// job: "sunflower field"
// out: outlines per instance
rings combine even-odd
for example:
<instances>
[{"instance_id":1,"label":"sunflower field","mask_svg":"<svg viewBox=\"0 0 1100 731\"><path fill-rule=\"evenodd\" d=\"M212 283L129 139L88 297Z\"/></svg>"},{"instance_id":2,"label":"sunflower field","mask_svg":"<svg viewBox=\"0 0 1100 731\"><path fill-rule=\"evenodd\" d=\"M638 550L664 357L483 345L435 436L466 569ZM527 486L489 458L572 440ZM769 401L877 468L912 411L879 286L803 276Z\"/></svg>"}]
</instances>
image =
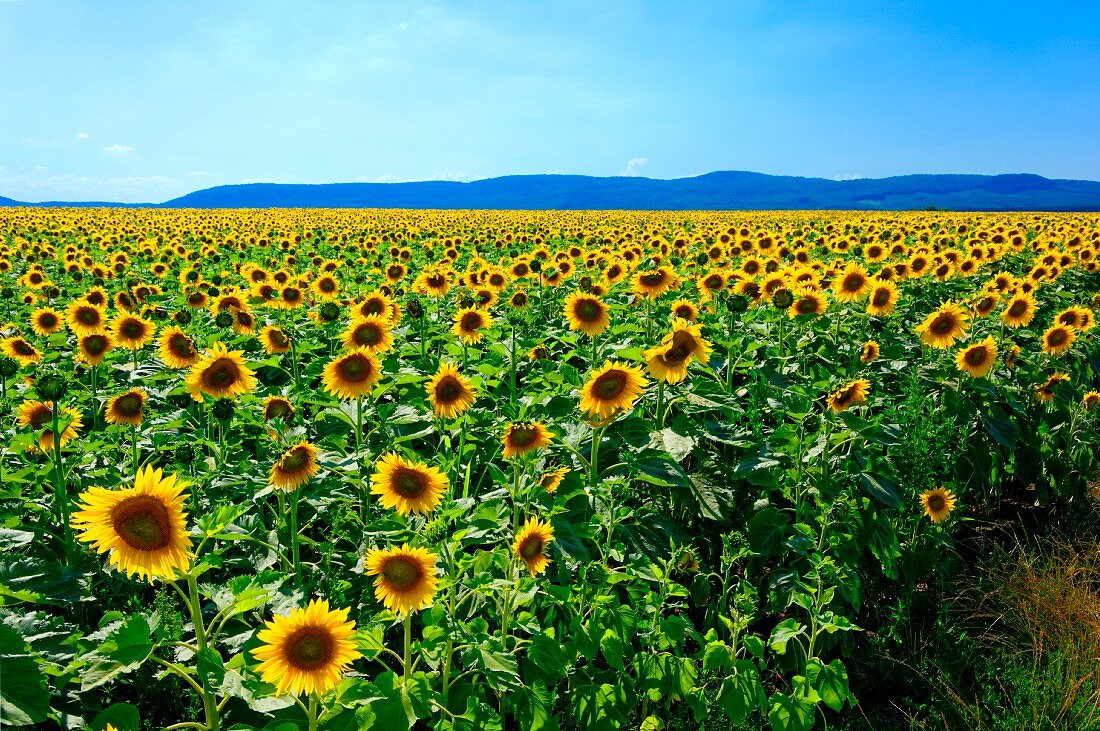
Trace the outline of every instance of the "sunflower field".
<instances>
[{"instance_id":1,"label":"sunflower field","mask_svg":"<svg viewBox=\"0 0 1100 731\"><path fill-rule=\"evenodd\" d=\"M137 729L545 729L822 729L857 711L862 687L850 671L873 636L928 595L959 562L956 535L1006 500L1020 498L1064 512L1085 510L1098 469L1100 396L1100 214L546 212L323 210L213 211L13 208L0 210L0 707L5 727Z\"/></svg>"}]
</instances>

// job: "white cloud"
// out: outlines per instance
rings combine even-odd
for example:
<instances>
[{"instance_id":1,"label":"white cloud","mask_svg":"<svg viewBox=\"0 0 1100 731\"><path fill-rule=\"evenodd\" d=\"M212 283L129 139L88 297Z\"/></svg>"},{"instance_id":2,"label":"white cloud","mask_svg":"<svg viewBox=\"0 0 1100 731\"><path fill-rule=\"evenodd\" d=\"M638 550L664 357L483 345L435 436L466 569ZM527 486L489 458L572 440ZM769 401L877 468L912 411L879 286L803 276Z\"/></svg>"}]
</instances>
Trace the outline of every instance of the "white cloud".
<instances>
[{"instance_id":1,"label":"white cloud","mask_svg":"<svg viewBox=\"0 0 1100 731\"><path fill-rule=\"evenodd\" d=\"M90 139L90 135L85 132L79 132L74 136L78 140L85 141Z\"/></svg>"},{"instance_id":2,"label":"white cloud","mask_svg":"<svg viewBox=\"0 0 1100 731\"><path fill-rule=\"evenodd\" d=\"M554 170L549 170L544 173L550 175L559 175L566 174L564 170L560 169L552 169Z\"/></svg>"},{"instance_id":3,"label":"white cloud","mask_svg":"<svg viewBox=\"0 0 1100 731\"><path fill-rule=\"evenodd\" d=\"M861 179L865 178L866 176L862 174L856 173L851 174L837 175L832 176L830 179L834 181L847 181Z\"/></svg>"},{"instance_id":4,"label":"white cloud","mask_svg":"<svg viewBox=\"0 0 1100 731\"><path fill-rule=\"evenodd\" d=\"M648 158L640 157L636 157L628 161L626 168L620 175L622 176L633 177L640 175L640 168L644 166Z\"/></svg>"},{"instance_id":5,"label":"white cloud","mask_svg":"<svg viewBox=\"0 0 1100 731\"><path fill-rule=\"evenodd\" d=\"M33 166L33 170L36 172L44 172L48 170L48 166L40 165L41 164Z\"/></svg>"},{"instance_id":6,"label":"white cloud","mask_svg":"<svg viewBox=\"0 0 1100 731\"><path fill-rule=\"evenodd\" d=\"M187 175L193 177L203 177L208 175L207 171L198 170L190 171Z\"/></svg>"},{"instance_id":7,"label":"white cloud","mask_svg":"<svg viewBox=\"0 0 1100 731\"><path fill-rule=\"evenodd\" d=\"M113 144L103 148L105 152L116 154L123 154L133 152L134 148L129 146L118 144Z\"/></svg>"}]
</instances>

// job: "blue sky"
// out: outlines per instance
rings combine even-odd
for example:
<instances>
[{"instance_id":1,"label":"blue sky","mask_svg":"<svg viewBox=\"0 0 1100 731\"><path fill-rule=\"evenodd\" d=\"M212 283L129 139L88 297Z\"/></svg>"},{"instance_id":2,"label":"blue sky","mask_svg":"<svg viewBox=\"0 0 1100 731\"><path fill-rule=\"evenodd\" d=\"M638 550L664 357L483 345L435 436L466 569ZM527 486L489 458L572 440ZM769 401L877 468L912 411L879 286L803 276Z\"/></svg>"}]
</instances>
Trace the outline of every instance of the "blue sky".
<instances>
[{"instance_id":1,"label":"blue sky","mask_svg":"<svg viewBox=\"0 0 1100 731\"><path fill-rule=\"evenodd\" d=\"M1052 177L1100 179L1100 4L1089 2L603 2L243 2L59 2L51 0L0 0L0 194L22 200L159 201L212 185L258 181L321 182L475 179L505 174L556 172L672 178L728 169L841 178L928 172L1033 172Z\"/></svg>"}]
</instances>

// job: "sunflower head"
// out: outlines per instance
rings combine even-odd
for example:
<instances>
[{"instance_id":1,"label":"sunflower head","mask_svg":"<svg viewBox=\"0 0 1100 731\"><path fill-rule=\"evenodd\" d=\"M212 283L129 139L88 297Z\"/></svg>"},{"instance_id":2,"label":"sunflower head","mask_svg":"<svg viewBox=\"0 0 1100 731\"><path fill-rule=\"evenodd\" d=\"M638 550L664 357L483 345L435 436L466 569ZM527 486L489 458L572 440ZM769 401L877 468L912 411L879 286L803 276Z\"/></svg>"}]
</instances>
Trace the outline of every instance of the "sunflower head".
<instances>
[{"instance_id":1,"label":"sunflower head","mask_svg":"<svg viewBox=\"0 0 1100 731\"><path fill-rule=\"evenodd\" d=\"M465 412L473 404L476 397L476 392L468 381L459 371L455 364L448 362L443 362L436 373L429 381L426 387L429 401L436 416L448 419L455 418Z\"/></svg>"},{"instance_id":2,"label":"sunflower head","mask_svg":"<svg viewBox=\"0 0 1100 731\"><path fill-rule=\"evenodd\" d=\"M492 325L492 319L487 312L477 308L467 307L458 311L455 316L455 321L452 332L464 341L471 344L481 341L484 335L483 331Z\"/></svg>"},{"instance_id":3,"label":"sunflower head","mask_svg":"<svg viewBox=\"0 0 1100 731\"><path fill-rule=\"evenodd\" d=\"M437 468L414 460L409 460L394 452L390 452L382 456L375 466L376 470L371 479L371 493L379 496L380 503L385 507L393 509L404 516L411 513L426 514L438 506L449 485L447 477Z\"/></svg>"},{"instance_id":4,"label":"sunflower head","mask_svg":"<svg viewBox=\"0 0 1100 731\"><path fill-rule=\"evenodd\" d=\"M178 369L189 368L197 363L201 357L196 347L193 339L178 327L173 326L162 331L159 348L159 354L162 360L169 368Z\"/></svg>"},{"instance_id":5,"label":"sunflower head","mask_svg":"<svg viewBox=\"0 0 1100 731\"><path fill-rule=\"evenodd\" d=\"M354 349L328 363L325 367L322 376L322 382L327 390L340 399L347 400L368 395L373 387L381 378L381 363L372 351L364 349Z\"/></svg>"},{"instance_id":6,"label":"sunflower head","mask_svg":"<svg viewBox=\"0 0 1100 731\"><path fill-rule=\"evenodd\" d=\"M574 292L566 297L563 304L570 329L592 336L600 334L606 330L610 323L610 318L607 306L597 297L580 292Z\"/></svg>"},{"instance_id":7,"label":"sunflower head","mask_svg":"<svg viewBox=\"0 0 1100 731\"><path fill-rule=\"evenodd\" d=\"M131 350L137 350L143 347L151 341L155 334L155 325L150 321L133 314L125 313L114 318L111 323L111 333L116 344Z\"/></svg>"},{"instance_id":8,"label":"sunflower head","mask_svg":"<svg viewBox=\"0 0 1100 731\"><path fill-rule=\"evenodd\" d=\"M956 498L951 490L941 487L925 491L920 495L920 501L926 515L936 524L943 522L956 507Z\"/></svg>"},{"instance_id":9,"label":"sunflower head","mask_svg":"<svg viewBox=\"0 0 1100 731\"><path fill-rule=\"evenodd\" d=\"M625 363L608 360L601 368L592 373L588 381L582 389L580 406L581 410L592 416L601 420L606 419L621 411L628 411L647 385L647 381L639 368Z\"/></svg>"},{"instance_id":10,"label":"sunflower head","mask_svg":"<svg viewBox=\"0 0 1100 731\"><path fill-rule=\"evenodd\" d=\"M828 401L829 408L835 412L842 412L853 406L865 403L870 390L871 383L865 379L857 379L850 382L832 394Z\"/></svg>"},{"instance_id":11,"label":"sunflower head","mask_svg":"<svg viewBox=\"0 0 1100 731\"><path fill-rule=\"evenodd\" d=\"M504 459L509 459L513 457L522 456L534 451L548 447L552 438L552 434L543 423L536 422L520 422L509 424L502 438Z\"/></svg>"},{"instance_id":12,"label":"sunflower head","mask_svg":"<svg viewBox=\"0 0 1100 731\"><path fill-rule=\"evenodd\" d=\"M349 349L363 348L376 353L383 353L391 349L395 343L391 330L390 316L378 314L364 316L353 320L345 332L343 340L345 347Z\"/></svg>"},{"instance_id":13,"label":"sunflower head","mask_svg":"<svg viewBox=\"0 0 1100 731\"><path fill-rule=\"evenodd\" d=\"M211 350L194 364L186 380L187 389L195 401L202 403L205 395L217 398L234 398L242 394L254 390L257 384L253 371L247 367L243 358L243 351L228 351L223 343L217 342Z\"/></svg>"},{"instance_id":14,"label":"sunflower head","mask_svg":"<svg viewBox=\"0 0 1100 731\"><path fill-rule=\"evenodd\" d=\"M984 377L990 372L994 365L998 352L998 348L992 336L987 336L984 340L958 350L955 357L957 369L976 378Z\"/></svg>"},{"instance_id":15,"label":"sunflower head","mask_svg":"<svg viewBox=\"0 0 1100 731\"><path fill-rule=\"evenodd\" d=\"M1075 341L1076 337L1074 328L1063 325L1054 325L1045 331L1043 335L1042 347L1044 352L1050 355L1057 356L1061 356L1072 346Z\"/></svg>"},{"instance_id":16,"label":"sunflower head","mask_svg":"<svg viewBox=\"0 0 1100 731\"><path fill-rule=\"evenodd\" d=\"M106 408L106 422L114 424L140 426L143 419L143 411L148 395L141 389L135 388L111 398Z\"/></svg>"},{"instance_id":17,"label":"sunflower head","mask_svg":"<svg viewBox=\"0 0 1100 731\"><path fill-rule=\"evenodd\" d=\"M542 474L539 479L539 486L547 492L553 494L558 490L564 478L571 470L567 467L561 467L556 469L547 471Z\"/></svg>"},{"instance_id":18,"label":"sunflower head","mask_svg":"<svg viewBox=\"0 0 1100 731\"><path fill-rule=\"evenodd\" d=\"M872 362L878 358L880 353L880 347L877 341L873 340L867 340L864 344L861 350L860 359L862 363L867 364Z\"/></svg>"},{"instance_id":19,"label":"sunflower head","mask_svg":"<svg viewBox=\"0 0 1100 731\"><path fill-rule=\"evenodd\" d=\"M317 458L318 454L316 448L308 442L302 441L283 452L273 465L269 478L269 482L274 488L288 492L295 490L305 483L319 472L320 468Z\"/></svg>"},{"instance_id":20,"label":"sunflower head","mask_svg":"<svg viewBox=\"0 0 1100 731\"><path fill-rule=\"evenodd\" d=\"M949 347L967 331L967 315L962 308L951 302L946 302L928 316L916 329L921 338L922 342L934 348L941 349Z\"/></svg>"},{"instance_id":21,"label":"sunflower head","mask_svg":"<svg viewBox=\"0 0 1100 731\"><path fill-rule=\"evenodd\" d=\"M313 694L322 695L337 685L342 674L347 671L352 661L361 657L355 643L355 623L348 620L348 609L330 610L327 600L314 599L306 607L295 610L288 615L275 615L256 636L263 644L250 652L260 663L257 667L263 681L275 685L279 694Z\"/></svg>"},{"instance_id":22,"label":"sunflower head","mask_svg":"<svg viewBox=\"0 0 1100 731\"><path fill-rule=\"evenodd\" d=\"M368 575L375 576L375 596L389 610L395 614L404 615L431 606L437 587L438 580L436 575L437 555L423 548L415 548L405 544L399 548L372 549L367 553L365 561Z\"/></svg>"},{"instance_id":23,"label":"sunflower head","mask_svg":"<svg viewBox=\"0 0 1100 731\"><path fill-rule=\"evenodd\" d=\"M538 517L531 517L516 536L512 546L513 553L524 565L531 576L535 576L545 571L550 562L548 555L549 544L555 539L552 527L548 522L541 521Z\"/></svg>"},{"instance_id":24,"label":"sunflower head","mask_svg":"<svg viewBox=\"0 0 1100 731\"><path fill-rule=\"evenodd\" d=\"M78 531L80 540L91 544L98 553L111 552L110 563L123 573L149 578L174 579L177 571L186 573L191 563L191 539L187 531L184 503L188 495L184 491L185 483L148 466L139 471L132 486L113 490L94 487L82 493L80 508L72 517L72 526Z\"/></svg>"},{"instance_id":25,"label":"sunflower head","mask_svg":"<svg viewBox=\"0 0 1100 731\"><path fill-rule=\"evenodd\" d=\"M263 412L263 417L265 421L271 421L275 419L280 419L285 422L289 422L295 414L295 409L291 402L285 397L272 395L265 398Z\"/></svg>"}]
</instances>

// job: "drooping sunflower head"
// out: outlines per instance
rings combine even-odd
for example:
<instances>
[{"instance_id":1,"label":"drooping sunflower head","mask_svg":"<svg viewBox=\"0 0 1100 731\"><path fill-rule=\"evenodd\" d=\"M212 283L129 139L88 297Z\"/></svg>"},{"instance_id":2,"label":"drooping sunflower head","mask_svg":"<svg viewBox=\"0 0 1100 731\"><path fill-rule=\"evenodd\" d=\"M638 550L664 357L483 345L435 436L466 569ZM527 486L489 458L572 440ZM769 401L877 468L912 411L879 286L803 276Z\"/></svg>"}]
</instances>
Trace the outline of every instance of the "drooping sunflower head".
<instances>
[{"instance_id":1,"label":"drooping sunflower head","mask_svg":"<svg viewBox=\"0 0 1100 731\"><path fill-rule=\"evenodd\" d=\"M865 379L856 379L833 393L828 400L829 408L835 412L842 412L853 406L865 403L870 390L871 383Z\"/></svg>"},{"instance_id":2,"label":"drooping sunflower head","mask_svg":"<svg viewBox=\"0 0 1100 731\"><path fill-rule=\"evenodd\" d=\"M639 368L626 363L607 360L601 368L592 373L588 381L582 389L580 407L586 413L601 420L611 417L620 411L629 411L638 397L647 385L647 380Z\"/></svg>"},{"instance_id":3,"label":"drooping sunflower head","mask_svg":"<svg viewBox=\"0 0 1100 731\"><path fill-rule=\"evenodd\" d=\"M293 417L296 411L293 405L286 397L273 395L265 398L263 410L263 417L265 421L271 421L275 419L281 419L285 422L289 422Z\"/></svg>"},{"instance_id":4,"label":"drooping sunflower head","mask_svg":"<svg viewBox=\"0 0 1100 731\"><path fill-rule=\"evenodd\" d=\"M29 427L34 431L41 431L38 444L39 451L50 455L54 447L54 434L52 422L54 403L50 401L44 401L26 400L21 403L18 410L18 424L25 427ZM68 407L62 407L59 412L59 423L61 434L59 446L63 447L79 436L78 431L83 425L80 412L74 408Z\"/></svg>"},{"instance_id":5,"label":"drooping sunflower head","mask_svg":"<svg viewBox=\"0 0 1100 731\"><path fill-rule=\"evenodd\" d=\"M651 374L658 379L673 383L679 382L687 376L688 368L694 358L705 364L710 358L710 343L701 336L701 325L677 318L673 322L673 330L663 338L661 344L645 351L644 356Z\"/></svg>"},{"instance_id":6,"label":"drooping sunflower head","mask_svg":"<svg viewBox=\"0 0 1100 731\"><path fill-rule=\"evenodd\" d=\"M5 355L18 361L21 366L25 366L32 365L42 360L42 355L35 346L24 338L19 336L12 336L0 340L0 349Z\"/></svg>"},{"instance_id":7,"label":"drooping sunflower head","mask_svg":"<svg viewBox=\"0 0 1100 731\"><path fill-rule=\"evenodd\" d=\"M169 368L178 369L189 368L199 362L201 357L196 347L193 339L178 327L172 326L162 331L158 351L161 359Z\"/></svg>"},{"instance_id":8,"label":"drooping sunflower head","mask_svg":"<svg viewBox=\"0 0 1100 731\"><path fill-rule=\"evenodd\" d=\"M1045 382L1036 386L1036 397L1041 401L1045 403L1049 403L1054 401L1056 394L1056 390L1060 385L1070 380L1068 373L1056 372L1049 377Z\"/></svg>"},{"instance_id":9,"label":"drooping sunflower head","mask_svg":"<svg viewBox=\"0 0 1100 731\"><path fill-rule=\"evenodd\" d=\"M455 418L463 413L473 404L476 397L476 392L470 383L460 372L455 364L448 362L443 362L436 373L430 380L426 387L429 401L436 416L447 419Z\"/></svg>"},{"instance_id":10,"label":"drooping sunflower head","mask_svg":"<svg viewBox=\"0 0 1100 731\"><path fill-rule=\"evenodd\" d=\"M464 308L457 312L452 332L468 344L476 343L483 339L483 330L491 326L493 321L487 312L476 308Z\"/></svg>"},{"instance_id":11,"label":"drooping sunflower head","mask_svg":"<svg viewBox=\"0 0 1100 731\"><path fill-rule=\"evenodd\" d=\"M437 555L425 549L405 544L399 548L372 549L367 553L365 562L368 575L375 576L375 596L393 614L404 615L431 606L437 588L438 580L436 575Z\"/></svg>"},{"instance_id":12,"label":"drooping sunflower head","mask_svg":"<svg viewBox=\"0 0 1100 731\"><path fill-rule=\"evenodd\" d=\"M348 620L348 609L330 610L327 600L314 599L306 607L295 610L288 615L275 615L256 636L263 644L250 652L261 663L256 667L263 681L275 685L278 694L322 695L339 684L341 675L349 669L351 662L360 657L355 640L355 623Z\"/></svg>"},{"instance_id":13,"label":"drooping sunflower head","mask_svg":"<svg viewBox=\"0 0 1100 731\"><path fill-rule=\"evenodd\" d=\"M290 338L282 328L271 325L267 325L261 331L259 337L262 346L267 353L272 354L282 354L291 351L291 343Z\"/></svg>"},{"instance_id":14,"label":"drooping sunflower head","mask_svg":"<svg viewBox=\"0 0 1100 731\"><path fill-rule=\"evenodd\" d=\"M964 335L967 329L967 316L964 310L953 302L948 301L926 317L924 321L915 329L921 337L921 341L931 347L939 349L950 347L956 340Z\"/></svg>"},{"instance_id":15,"label":"drooping sunflower head","mask_svg":"<svg viewBox=\"0 0 1100 731\"><path fill-rule=\"evenodd\" d=\"M1045 331L1043 335L1042 347L1044 352L1050 355L1057 356L1063 355L1075 342L1076 336L1074 328L1062 325L1054 325Z\"/></svg>"},{"instance_id":16,"label":"drooping sunflower head","mask_svg":"<svg viewBox=\"0 0 1100 731\"><path fill-rule=\"evenodd\" d=\"M566 467L561 467L556 469L543 472L539 479L539 486L547 492L553 494L557 491L566 475L570 472L570 468Z\"/></svg>"},{"instance_id":17,"label":"drooping sunflower head","mask_svg":"<svg viewBox=\"0 0 1100 731\"><path fill-rule=\"evenodd\" d=\"M1082 401L1083 406L1087 411L1097 406L1100 405L1100 391L1091 391L1083 394Z\"/></svg>"},{"instance_id":18,"label":"drooping sunflower head","mask_svg":"<svg viewBox=\"0 0 1100 731\"><path fill-rule=\"evenodd\" d=\"M257 384L253 371L247 367L243 358L243 351L228 351L223 343L217 342L210 351L195 363L186 379L186 386L195 401L202 403L205 395L215 398L234 398L255 389Z\"/></svg>"},{"instance_id":19,"label":"drooping sunflower head","mask_svg":"<svg viewBox=\"0 0 1100 731\"><path fill-rule=\"evenodd\" d=\"M807 319L822 315L828 309L828 301L823 293L815 290L803 289L795 295L794 300L788 309L788 316L792 319L803 317Z\"/></svg>"},{"instance_id":20,"label":"drooping sunflower head","mask_svg":"<svg viewBox=\"0 0 1100 731\"><path fill-rule=\"evenodd\" d=\"M90 488L80 496L80 508L72 517L72 525L81 541L91 543L98 553L111 552L110 561L119 571L148 578L175 579L177 571L186 573L191 563L191 539L186 528L184 482L148 466L139 471L132 486L113 490L97 487Z\"/></svg>"},{"instance_id":21,"label":"drooping sunflower head","mask_svg":"<svg viewBox=\"0 0 1100 731\"><path fill-rule=\"evenodd\" d=\"M382 367L377 357L373 352L363 349L354 349L326 364L322 377L323 384L330 393L343 400L358 398L369 394L373 386L380 380Z\"/></svg>"},{"instance_id":22,"label":"drooping sunflower head","mask_svg":"<svg viewBox=\"0 0 1100 731\"><path fill-rule=\"evenodd\" d=\"M395 510L403 516L412 513L425 514L438 507L448 487L448 479L438 468L413 460L409 460L393 451L382 456L375 466L376 470L371 479L371 493L379 496L379 500L383 507Z\"/></svg>"},{"instance_id":23,"label":"drooping sunflower head","mask_svg":"<svg viewBox=\"0 0 1100 731\"><path fill-rule=\"evenodd\" d=\"M920 501L926 515L936 524L943 522L956 507L956 498L952 491L942 487L924 491L920 497Z\"/></svg>"},{"instance_id":24,"label":"drooping sunflower head","mask_svg":"<svg viewBox=\"0 0 1100 731\"><path fill-rule=\"evenodd\" d=\"M516 536L512 546L513 553L525 566L531 576L535 576L545 571L550 562L548 555L549 544L554 540L553 527L547 522L542 521L537 517L531 517Z\"/></svg>"},{"instance_id":25,"label":"drooping sunflower head","mask_svg":"<svg viewBox=\"0 0 1100 731\"><path fill-rule=\"evenodd\" d=\"M343 343L346 348L351 349L363 348L376 353L384 353L393 348L394 340L391 330L391 323L388 315L368 315L356 319L351 322L344 334Z\"/></svg>"},{"instance_id":26,"label":"drooping sunflower head","mask_svg":"<svg viewBox=\"0 0 1100 731\"><path fill-rule=\"evenodd\" d=\"M864 344L861 350L860 361L865 364L870 363L879 357L880 351L880 347L878 342L874 340L867 340Z\"/></svg>"},{"instance_id":27,"label":"drooping sunflower head","mask_svg":"<svg viewBox=\"0 0 1100 731\"><path fill-rule=\"evenodd\" d=\"M32 328L39 336L46 337L61 330L64 324L62 313L55 309L50 307L40 307L34 311L31 317L31 322Z\"/></svg>"},{"instance_id":28,"label":"drooping sunflower head","mask_svg":"<svg viewBox=\"0 0 1100 731\"><path fill-rule=\"evenodd\" d=\"M502 438L503 448L503 458L508 459L519 456L523 456L529 453L549 446L553 436L543 423L536 422L517 422L508 425Z\"/></svg>"},{"instance_id":29,"label":"drooping sunflower head","mask_svg":"<svg viewBox=\"0 0 1100 731\"><path fill-rule=\"evenodd\" d=\"M984 340L966 347L961 348L957 351L955 360L958 370L967 373L971 376L977 378L986 376L992 369L995 363L998 352L998 348L992 336L987 336Z\"/></svg>"},{"instance_id":30,"label":"drooping sunflower head","mask_svg":"<svg viewBox=\"0 0 1100 731\"><path fill-rule=\"evenodd\" d=\"M597 297L581 292L573 292L565 298L563 305L570 329L592 336L600 334L606 330L610 323L610 317L608 307Z\"/></svg>"},{"instance_id":31,"label":"drooping sunflower head","mask_svg":"<svg viewBox=\"0 0 1100 731\"><path fill-rule=\"evenodd\" d=\"M273 466L269 478L269 483L276 489L289 492L295 490L305 483L319 472L320 468L317 458L318 454L316 448L308 442L302 441L282 453Z\"/></svg>"},{"instance_id":32,"label":"drooping sunflower head","mask_svg":"<svg viewBox=\"0 0 1100 731\"><path fill-rule=\"evenodd\" d=\"M135 388L111 398L106 407L106 422L114 424L140 426L143 419L143 410L148 396L141 388Z\"/></svg>"}]
</instances>

